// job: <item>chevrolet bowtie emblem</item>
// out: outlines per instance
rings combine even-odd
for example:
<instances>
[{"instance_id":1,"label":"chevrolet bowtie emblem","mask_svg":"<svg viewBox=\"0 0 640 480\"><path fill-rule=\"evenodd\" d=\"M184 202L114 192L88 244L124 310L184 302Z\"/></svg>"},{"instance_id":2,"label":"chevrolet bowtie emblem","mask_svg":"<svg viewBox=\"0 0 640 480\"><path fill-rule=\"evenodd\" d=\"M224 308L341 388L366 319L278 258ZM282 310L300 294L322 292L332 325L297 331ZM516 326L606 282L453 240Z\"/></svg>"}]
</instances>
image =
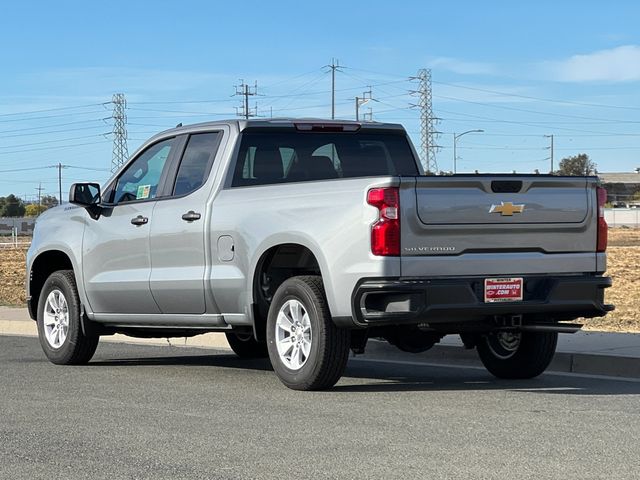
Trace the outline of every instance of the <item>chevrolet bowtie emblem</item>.
<instances>
[{"instance_id":1,"label":"chevrolet bowtie emblem","mask_svg":"<svg viewBox=\"0 0 640 480\"><path fill-rule=\"evenodd\" d=\"M514 213L522 213L524 209L525 205L523 204L515 205L511 202L501 202L501 205L492 205L490 208L489 213L499 213L503 216L513 216Z\"/></svg>"}]
</instances>

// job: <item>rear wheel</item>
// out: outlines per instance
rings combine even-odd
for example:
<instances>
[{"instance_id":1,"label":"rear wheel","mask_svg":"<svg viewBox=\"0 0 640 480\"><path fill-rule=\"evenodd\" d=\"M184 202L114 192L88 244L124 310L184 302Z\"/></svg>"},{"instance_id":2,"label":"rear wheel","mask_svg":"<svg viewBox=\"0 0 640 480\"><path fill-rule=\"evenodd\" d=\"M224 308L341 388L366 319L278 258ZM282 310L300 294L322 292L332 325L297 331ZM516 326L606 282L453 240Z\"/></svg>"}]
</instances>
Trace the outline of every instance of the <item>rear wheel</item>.
<instances>
[{"instance_id":1,"label":"rear wheel","mask_svg":"<svg viewBox=\"0 0 640 480\"><path fill-rule=\"evenodd\" d=\"M489 372L498 378L511 379L524 379L536 377L544 372L549 365L554 355L557 343L557 332L506 332L493 332L482 336L477 343L477 351L482 362Z\"/></svg>"},{"instance_id":2,"label":"rear wheel","mask_svg":"<svg viewBox=\"0 0 640 480\"><path fill-rule=\"evenodd\" d=\"M258 342L252 333L247 333L225 332L226 337L229 344L234 353L241 358L264 358L268 356L267 345L265 342Z\"/></svg>"},{"instance_id":3,"label":"rear wheel","mask_svg":"<svg viewBox=\"0 0 640 480\"><path fill-rule=\"evenodd\" d=\"M84 364L90 361L98 345L99 337L95 335L85 335L82 330L80 301L73 271L69 270L61 270L50 275L43 286L38 303L37 320L38 334L41 345L46 356L53 364Z\"/></svg>"},{"instance_id":4,"label":"rear wheel","mask_svg":"<svg viewBox=\"0 0 640 480\"><path fill-rule=\"evenodd\" d=\"M350 344L350 331L338 328L333 322L329 310L321 277L317 276L297 276L287 280L279 287L274 296L269 311L267 323L267 339L269 356L275 372L279 378L287 387L297 390L318 390L332 387L342 376L348 359Z\"/></svg>"}]
</instances>

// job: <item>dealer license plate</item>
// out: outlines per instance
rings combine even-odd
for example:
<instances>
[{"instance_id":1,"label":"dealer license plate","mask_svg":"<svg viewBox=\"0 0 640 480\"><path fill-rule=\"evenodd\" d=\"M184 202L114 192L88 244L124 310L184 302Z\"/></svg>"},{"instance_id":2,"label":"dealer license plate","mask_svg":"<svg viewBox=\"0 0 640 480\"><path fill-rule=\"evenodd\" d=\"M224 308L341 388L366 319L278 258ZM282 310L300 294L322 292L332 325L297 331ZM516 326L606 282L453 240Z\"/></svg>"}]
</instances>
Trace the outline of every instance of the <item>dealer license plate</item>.
<instances>
[{"instance_id":1,"label":"dealer license plate","mask_svg":"<svg viewBox=\"0 0 640 480\"><path fill-rule=\"evenodd\" d=\"M523 278L486 278L484 284L484 301L488 303L499 302L521 301L523 297Z\"/></svg>"}]
</instances>

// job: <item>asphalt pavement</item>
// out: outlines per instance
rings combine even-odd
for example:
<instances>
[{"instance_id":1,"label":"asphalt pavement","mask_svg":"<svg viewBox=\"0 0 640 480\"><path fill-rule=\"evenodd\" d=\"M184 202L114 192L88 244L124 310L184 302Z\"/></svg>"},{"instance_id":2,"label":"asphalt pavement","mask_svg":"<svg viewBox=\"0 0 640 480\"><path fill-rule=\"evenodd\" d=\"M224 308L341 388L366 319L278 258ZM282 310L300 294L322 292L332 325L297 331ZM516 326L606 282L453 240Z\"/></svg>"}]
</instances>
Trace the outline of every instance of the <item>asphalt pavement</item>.
<instances>
[{"instance_id":1,"label":"asphalt pavement","mask_svg":"<svg viewBox=\"0 0 640 480\"><path fill-rule=\"evenodd\" d=\"M499 381L475 365L455 364L447 366L413 361L411 355L384 358L371 354L350 359L346 376L328 392L294 392L281 385L265 360L240 360L227 350L148 346L102 342L91 364L79 367L54 366L46 360L35 337L0 336L0 478L5 479L183 479L248 479L399 478L636 479L640 470L640 391L639 381L563 374L545 374L531 381Z\"/></svg>"}]
</instances>

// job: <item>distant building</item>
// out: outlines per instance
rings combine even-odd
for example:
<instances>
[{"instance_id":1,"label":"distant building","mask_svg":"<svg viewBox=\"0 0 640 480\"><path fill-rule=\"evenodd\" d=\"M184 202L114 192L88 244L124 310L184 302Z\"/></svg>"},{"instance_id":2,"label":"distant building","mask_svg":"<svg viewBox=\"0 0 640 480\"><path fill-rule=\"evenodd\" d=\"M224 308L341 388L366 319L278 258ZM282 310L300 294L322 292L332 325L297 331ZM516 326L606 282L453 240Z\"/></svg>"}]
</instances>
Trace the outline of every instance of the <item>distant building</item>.
<instances>
[{"instance_id":1,"label":"distant building","mask_svg":"<svg viewBox=\"0 0 640 480\"><path fill-rule=\"evenodd\" d=\"M615 206L624 207L634 206L640 202L633 200L634 193L640 192L640 167L634 172L615 172L609 173L599 172L597 173L603 185L607 190L608 201Z\"/></svg>"}]
</instances>

